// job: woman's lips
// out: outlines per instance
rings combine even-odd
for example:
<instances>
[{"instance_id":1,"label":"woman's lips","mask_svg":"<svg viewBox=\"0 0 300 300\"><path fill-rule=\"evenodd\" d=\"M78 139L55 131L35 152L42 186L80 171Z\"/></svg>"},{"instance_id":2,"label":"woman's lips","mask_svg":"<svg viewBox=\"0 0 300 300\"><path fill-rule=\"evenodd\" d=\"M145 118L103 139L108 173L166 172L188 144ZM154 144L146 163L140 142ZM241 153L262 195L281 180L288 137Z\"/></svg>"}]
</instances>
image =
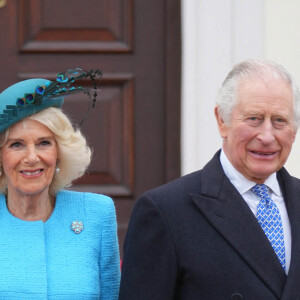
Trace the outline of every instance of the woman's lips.
<instances>
[{"instance_id":1,"label":"woman's lips","mask_svg":"<svg viewBox=\"0 0 300 300\"><path fill-rule=\"evenodd\" d=\"M39 169L35 170L24 170L19 172L26 176L35 176L41 174L43 171L43 169Z\"/></svg>"}]
</instances>

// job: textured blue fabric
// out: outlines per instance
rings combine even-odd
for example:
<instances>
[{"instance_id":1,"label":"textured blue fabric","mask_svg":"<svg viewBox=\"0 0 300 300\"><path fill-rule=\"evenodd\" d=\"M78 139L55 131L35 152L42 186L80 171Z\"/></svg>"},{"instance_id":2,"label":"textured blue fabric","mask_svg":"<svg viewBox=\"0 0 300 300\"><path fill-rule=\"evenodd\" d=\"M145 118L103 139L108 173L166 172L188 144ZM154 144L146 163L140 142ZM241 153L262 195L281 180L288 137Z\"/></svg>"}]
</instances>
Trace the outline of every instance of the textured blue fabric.
<instances>
[{"instance_id":1,"label":"textured blue fabric","mask_svg":"<svg viewBox=\"0 0 300 300\"><path fill-rule=\"evenodd\" d=\"M256 184L251 190L261 199L257 207L257 219L269 240L283 268L285 269L285 250L283 229L282 222L279 210L275 203L268 194L268 190L266 184Z\"/></svg>"},{"instance_id":2,"label":"textured blue fabric","mask_svg":"<svg viewBox=\"0 0 300 300\"><path fill-rule=\"evenodd\" d=\"M1 268L0 275L0 299L7 299L11 300L18 299L52 299L59 300L64 299L81 300L90 299L113 300L118 298L119 283L120 277L119 252L117 237L117 227L115 209L111 198L98 194L63 191L57 195L55 208L50 218L44 223L40 221L23 221L11 215L7 208L4 195L0 195L0 264ZM72 221L83 221L84 230L78 234L71 230Z\"/></svg>"}]
</instances>

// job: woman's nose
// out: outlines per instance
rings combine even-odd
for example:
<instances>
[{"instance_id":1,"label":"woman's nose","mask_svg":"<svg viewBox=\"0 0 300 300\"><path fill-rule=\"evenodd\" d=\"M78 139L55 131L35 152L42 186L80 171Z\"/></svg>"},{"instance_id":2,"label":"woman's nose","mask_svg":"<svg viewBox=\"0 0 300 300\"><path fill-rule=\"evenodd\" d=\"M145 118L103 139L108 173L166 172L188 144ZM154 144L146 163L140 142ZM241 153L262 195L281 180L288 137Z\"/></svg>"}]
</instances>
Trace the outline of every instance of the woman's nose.
<instances>
[{"instance_id":1,"label":"woman's nose","mask_svg":"<svg viewBox=\"0 0 300 300\"><path fill-rule=\"evenodd\" d=\"M36 150L35 146L28 146L27 149L26 153L25 160L27 163L33 164L39 161L39 157L37 152L37 148Z\"/></svg>"}]
</instances>

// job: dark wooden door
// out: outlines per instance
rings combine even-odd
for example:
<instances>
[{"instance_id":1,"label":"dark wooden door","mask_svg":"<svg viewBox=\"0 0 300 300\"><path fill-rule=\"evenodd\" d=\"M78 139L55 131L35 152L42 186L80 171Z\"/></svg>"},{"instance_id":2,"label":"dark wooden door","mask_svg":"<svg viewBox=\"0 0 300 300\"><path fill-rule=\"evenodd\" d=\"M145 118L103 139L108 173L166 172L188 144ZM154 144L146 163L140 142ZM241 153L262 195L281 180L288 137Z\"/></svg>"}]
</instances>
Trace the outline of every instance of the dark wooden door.
<instances>
[{"instance_id":1,"label":"dark wooden door","mask_svg":"<svg viewBox=\"0 0 300 300\"><path fill-rule=\"evenodd\" d=\"M72 186L73 190L88 191L110 195L115 201L117 212L121 253L128 222L135 200L146 190L162 184L180 175L180 64L181 66L180 0L54 0L0 0L4 6L0 8L0 90L17 81L34 77L40 77L55 80L55 74L69 68L100 69L104 72L96 106L89 113L82 128L94 152L92 163L87 173ZM77 123L81 120L88 106L88 101L84 97L77 95L65 99L64 109Z\"/></svg>"}]
</instances>

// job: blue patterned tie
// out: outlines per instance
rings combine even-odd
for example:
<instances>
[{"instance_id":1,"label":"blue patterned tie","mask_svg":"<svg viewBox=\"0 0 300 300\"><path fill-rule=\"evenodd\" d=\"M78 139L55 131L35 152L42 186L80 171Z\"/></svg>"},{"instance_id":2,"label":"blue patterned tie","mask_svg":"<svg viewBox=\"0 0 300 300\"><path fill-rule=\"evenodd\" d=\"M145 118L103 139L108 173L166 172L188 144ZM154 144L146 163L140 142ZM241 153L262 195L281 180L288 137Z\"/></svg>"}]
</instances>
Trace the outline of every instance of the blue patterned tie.
<instances>
[{"instance_id":1,"label":"blue patterned tie","mask_svg":"<svg viewBox=\"0 0 300 300\"><path fill-rule=\"evenodd\" d=\"M269 240L274 250L277 255L282 266L285 271L285 252L284 239L283 228L280 214L277 206L270 197L268 193L267 186L263 184L256 184L252 189L253 192L260 197L260 201L257 207L257 219Z\"/></svg>"}]
</instances>

